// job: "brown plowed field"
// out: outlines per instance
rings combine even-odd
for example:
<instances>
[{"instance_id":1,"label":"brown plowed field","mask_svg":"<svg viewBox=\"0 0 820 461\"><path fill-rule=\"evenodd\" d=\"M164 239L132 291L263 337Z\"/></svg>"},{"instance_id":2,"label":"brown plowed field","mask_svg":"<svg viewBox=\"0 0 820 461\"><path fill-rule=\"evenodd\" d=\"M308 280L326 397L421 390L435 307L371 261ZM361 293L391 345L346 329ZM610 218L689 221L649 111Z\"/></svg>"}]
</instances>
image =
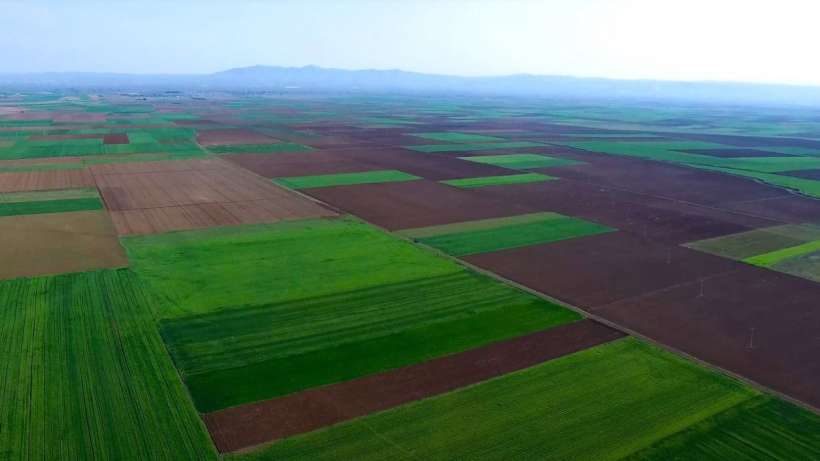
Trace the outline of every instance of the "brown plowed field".
<instances>
[{"instance_id":1,"label":"brown plowed field","mask_svg":"<svg viewBox=\"0 0 820 461\"><path fill-rule=\"evenodd\" d=\"M129 139L127 134L109 134L103 136L103 140L104 144L129 144Z\"/></svg>"},{"instance_id":2,"label":"brown plowed field","mask_svg":"<svg viewBox=\"0 0 820 461\"><path fill-rule=\"evenodd\" d=\"M94 139L103 138L103 135L95 134L79 134L77 135L33 135L29 137L29 140L34 141L55 141L77 139Z\"/></svg>"},{"instance_id":3,"label":"brown plowed field","mask_svg":"<svg viewBox=\"0 0 820 461\"><path fill-rule=\"evenodd\" d=\"M254 131L238 128L232 128L228 129L222 129L204 130L197 133L197 142L204 146L238 144L271 144L279 142L279 140Z\"/></svg>"},{"instance_id":4,"label":"brown plowed field","mask_svg":"<svg viewBox=\"0 0 820 461\"><path fill-rule=\"evenodd\" d=\"M329 174L355 172L385 169L369 163L353 160L329 150L312 152L308 155L301 153L285 153L273 155L261 154L235 154L224 156L225 160L229 161L267 178Z\"/></svg>"},{"instance_id":5,"label":"brown plowed field","mask_svg":"<svg viewBox=\"0 0 820 461\"><path fill-rule=\"evenodd\" d=\"M721 204L721 208L728 210L752 214L774 220L791 223L820 222L820 200L789 194L784 196L766 200L741 201Z\"/></svg>"},{"instance_id":6,"label":"brown plowed field","mask_svg":"<svg viewBox=\"0 0 820 461\"><path fill-rule=\"evenodd\" d=\"M376 184L368 184L310 189L306 193L334 206L390 230L429 226L480 219L510 216L540 211L512 202L481 197L470 192L427 180Z\"/></svg>"},{"instance_id":7,"label":"brown plowed field","mask_svg":"<svg viewBox=\"0 0 820 461\"><path fill-rule=\"evenodd\" d=\"M583 320L575 323L418 364L346 382L331 385L275 399L235 407L204 415L205 422L219 451L230 452L310 431L417 400L437 395L537 364L622 337L622 333L590 320Z\"/></svg>"},{"instance_id":8,"label":"brown plowed field","mask_svg":"<svg viewBox=\"0 0 820 461\"><path fill-rule=\"evenodd\" d=\"M466 261L532 288L583 308L588 308L639 295L736 269L740 263L675 245L665 245L622 232L615 232L546 244L464 257Z\"/></svg>"},{"instance_id":9,"label":"brown plowed field","mask_svg":"<svg viewBox=\"0 0 820 461\"><path fill-rule=\"evenodd\" d=\"M594 313L654 339L809 403L820 409L820 301L820 285L800 278L739 263L737 269L731 273L706 279L701 290L700 282L679 285L665 290L624 300L594 309Z\"/></svg>"},{"instance_id":10,"label":"brown plowed field","mask_svg":"<svg viewBox=\"0 0 820 461\"><path fill-rule=\"evenodd\" d=\"M0 234L2 241L0 248L0 279L64 273L127 266L127 260L123 249L119 244L115 230L107 214L103 211L81 211L77 212L42 214L0 217Z\"/></svg>"},{"instance_id":11,"label":"brown plowed field","mask_svg":"<svg viewBox=\"0 0 820 461\"><path fill-rule=\"evenodd\" d=\"M0 192L10 192L73 188L92 187L95 185L94 179L87 169L78 169L76 170L63 170L43 171L0 173Z\"/></svg>"},{"instance_id":12,"label":"brown plowed field","mask_svg":"<svg viewBox=\"0 0 820 461\"><path fill-rule=\"evenodd\" d=\"M142 165L134 163L94 167L93 172L102 196L120 235L146 234L206 227L271 222L286 219L300 219L335 215L331 211L309 200L222 160L186 160L182 161L151 162Z\"/></svg>"},{"instance_id":13,"label":"brown plowed field","mask_svg":"<svg viewBox=\"0 0 820 461\"><path fill-rule=\"evenodd\" d=\"M350 158L377 165L379 169L394 169L432 180L440 180L512 174L517 172L501 167L462 160L456 156L448 155L429 155L413 152L403 149L391 149L385 148L371 149L349 149L340 155Z\"/></svg>"},{"instance_id":14,"label":"brown plowed field","mask_svg":"<svg viewBox=\"0 0 820 461\"><path fill-rule=\"evenodd\" d=\"M653 240L668 243L678 244L777 224L773 221L744 215L736 215L709 208L663 198L633 193L573 180L561 180L538 183L517 185L513 187L502 187L482 188L471 191L474 196L484 196L487 200L495 199L505 203L528 206L539 211L552 211L593 221Z\"/></svg>"}]
</instances>

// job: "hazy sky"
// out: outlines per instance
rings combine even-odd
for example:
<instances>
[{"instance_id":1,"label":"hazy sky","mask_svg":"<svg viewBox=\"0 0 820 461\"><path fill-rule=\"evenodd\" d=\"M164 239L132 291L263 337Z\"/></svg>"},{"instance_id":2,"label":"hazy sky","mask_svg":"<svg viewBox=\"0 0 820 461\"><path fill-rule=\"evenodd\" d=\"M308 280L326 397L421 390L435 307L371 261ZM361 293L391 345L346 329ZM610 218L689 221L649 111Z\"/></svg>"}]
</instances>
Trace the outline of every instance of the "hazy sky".
<instances>
[{"instance_id":1,"label":"hazy sky","mask_svg":"<svg viewBox=\"0 0 820 461\"><path fill-rule=\"evenodd\" d=\"M820 59L816 58L820 37L820 1L812 0L387 0L156 1L0 0L0 72L63 71L104 71L150 73L199 73L257 64L299 66L308 64L344 68L399 68L413 71L474 75L529 73L628 78L695 79L806 83L820 85Z\"/></svg>"}]
</instances>

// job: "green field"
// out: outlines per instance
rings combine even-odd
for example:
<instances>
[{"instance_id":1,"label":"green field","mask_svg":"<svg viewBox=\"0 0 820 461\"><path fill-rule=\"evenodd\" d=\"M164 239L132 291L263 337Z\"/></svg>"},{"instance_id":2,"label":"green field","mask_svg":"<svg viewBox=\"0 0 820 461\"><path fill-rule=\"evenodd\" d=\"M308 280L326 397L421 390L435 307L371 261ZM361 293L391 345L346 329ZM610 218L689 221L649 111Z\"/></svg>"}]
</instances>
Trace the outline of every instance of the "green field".
<instances>
[{"instance_id":1,"label":"green field","mask_svg":"<svg viewBox=\"0 0 820 461\"><path fill-rule=\"evenodd\" d=\"M54 191L11 193L0 193L0 216L8 216L66 212L103 209L103 205L96 189L74 189Z\"/></svg>"},{"instance_id":2,"label":"green field","mask_svg":"<svg viewBox=\"0 0 820 461\"><path fill-rule=\"evenodd\" d=\"M613 231L614 229L594 223L575 218L558 215L551 215L536 221L508 224L502 223L495 227L441 233L417 238L418 241L454 256L463 256L547 243L563 240Z\"/></svg>"},{"instance_id":3,"label":"green field","mask_svg":"<svg viewBox=\"0 0 820 461\"><path fill-rule=\"evenodd\" d=\"M311 147L296 143L283 142L271 144L244 144L208 146L207 149L211 152L219 154L250 153L270 153L305 152L313 150Z\"/></svg>"},{"instance_id":4,"label":"green field","mask_svg":"<svg viewBox=\"0 0 820 461\"><path fill-rule=\"evenodd\" d=\"M665 461L669 460L698 461L748 460L753 461L787 461L820 459L820 416L767 396L758 396L716 415L706 419L635 454L627 459L631 461Z\"/></svg>"},{"instance_id":5,"label":"green field","mask_svg":"<svg viewBox=\"0 0 820 461\"><path fill-rule=\"evenodd\" d=\"M440 258L364 224L347 219L305 221L123 239L135 271L180 310L159 312L159 317L170 317L162 322L162 334L201 412L268 398L427 360L579 319L578 314L473 273L452 262Z\"/></svg>"},{"instance_id":6,"label":"green field","mask_svg":"<svg viewBox=\"0 0 820 461\"><path fill-rule=\"evenodd\" d=\"M417 145L409 146L404 146L404 148L425 153L458 152L481 151L487 150L504 149L530 148L535 147L543 147L545 144L527 141L509 141L507 142L479 143L451 144Z\"/></svg>"},{"instance_id":7,"label":"green field","mask_svg":"<svg viewBox=\"0 0 820 461\"><path fill-rule=\"evenodd\" d=\"M299 189L336 186L379 183L409 181L422 178L396 170L378 170L374 171L305 176L276 178L274 182L293 189Z\"/></svg>"},{"instance_id":8,"label":"green field","mask_svg":"<svg viewBox=\"0 0 820 461\"><path fill-rule=\"evenodd\" d=\"M457 179L441 181L441 183L456 187L468 189L491 186L523 184L553 180L558 178L537 173L524 173L519 174L496 176L468 178Z\"/></svg>"},{"instance_id":9,"label":"green field","mask_svg":"<svg viewBox=\"0 0 820 461\"><path fill-rule=\"evenodd\" d=\"M426 459L498 459L617 460L645 448L694 424L754 397L755 392L735 381L709 371L634 339L627 338L583 351L449 393L278 442L257 452L230 457L239 460Z\"/></svg>"},{"instance_id":10,"label":"green field","mask_svg":"<svg viewBox=\"0 0 820 461\"><path fill-rule=\"evenodd\" d=\"M577 161L546 156L538 154L511 154L507 155L481 156L461 157L461 159L479 163L493 165L516 170L538 168L557 167L577 165L583 163Z\"/></svg>"},{"instance_id":11,"label":"green field","mask_svg":"<svg viewBox=\"0 0 820 461\"><path fill-rule=\"evenodd\" d=\"M132 273L125 269L5 281L0 282L0 398L0 459L13 459L208 460L216 457L207 433L181 383L157 331L150 309L155 302Z\"/></svg>"},{"instance_id":12,"label":"green field","mask_svg":"<svg viewBox=\"0 0 820 461\"><path fill-rule=\"evenodd\" d=\"M501 142L506 141L502 138L470 133L448 132L428 132L426 133L413 133L412 136L439 141L459 143L495 142Z\"/></svg>"}]
</instances>

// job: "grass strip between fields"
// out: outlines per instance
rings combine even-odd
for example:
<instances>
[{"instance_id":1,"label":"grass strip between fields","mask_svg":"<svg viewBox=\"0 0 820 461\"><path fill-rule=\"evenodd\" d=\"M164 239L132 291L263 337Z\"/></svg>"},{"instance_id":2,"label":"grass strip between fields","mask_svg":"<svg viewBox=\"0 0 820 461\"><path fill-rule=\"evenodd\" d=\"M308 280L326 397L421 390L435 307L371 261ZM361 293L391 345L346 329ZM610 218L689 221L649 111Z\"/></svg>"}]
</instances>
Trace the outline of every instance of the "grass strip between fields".
<instances>
[{"instance_id":1,"label":"grass strip between fields","mask_svg":"<svg viewBox=\"0 0 820 461\"><path fill-rule=\"evenodd\" d=\"M417 180L422 178L396 170L377 170L372 171L305 176L276 178L274 182L293 189L298 189L339 186L365 184L369 184Z\"/></svg>"},{"instance_id":2,"label":"grass strip between fields","mask_svg":"<svg viewBox=\"0 0 820 461\"><path fill-rule=\"evenodd\" d=\"M491 186L522 184L541 182L558 179L554 177L538 173L524 173L520 174L494 176L456 179L440 181L441 183L456 187L468 189Z\"/></svg>"}]
</instances>

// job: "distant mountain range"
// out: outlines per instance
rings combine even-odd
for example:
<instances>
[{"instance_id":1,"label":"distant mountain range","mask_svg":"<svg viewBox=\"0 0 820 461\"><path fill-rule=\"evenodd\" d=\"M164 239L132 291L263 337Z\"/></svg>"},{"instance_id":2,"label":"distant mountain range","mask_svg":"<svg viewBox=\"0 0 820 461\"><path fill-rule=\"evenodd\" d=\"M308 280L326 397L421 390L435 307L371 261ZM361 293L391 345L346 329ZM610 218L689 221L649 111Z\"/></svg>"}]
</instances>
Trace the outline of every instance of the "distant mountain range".
<instances>
[{"instance_id":1,"label":"distant mountain range","mask_svg":"<svg viewBox=\"0 0 820 461\"><path fill-rule=\"evenodd\" d=\"M63 73L0 74L0 88L56 89L60 88L133 90L146 88L176 90L326 91L361 92L420 92L478 94L604 99L663 99L726 103L786 104L820 106L820 87L702 81L694 82L642 80L625 80L520 74L504 76L474 77L428 74L396 70L345 70L309 66L299 67L254 66L232 69L211 74L165 75L159 74Z\"/></svg>"}]
</instances>

